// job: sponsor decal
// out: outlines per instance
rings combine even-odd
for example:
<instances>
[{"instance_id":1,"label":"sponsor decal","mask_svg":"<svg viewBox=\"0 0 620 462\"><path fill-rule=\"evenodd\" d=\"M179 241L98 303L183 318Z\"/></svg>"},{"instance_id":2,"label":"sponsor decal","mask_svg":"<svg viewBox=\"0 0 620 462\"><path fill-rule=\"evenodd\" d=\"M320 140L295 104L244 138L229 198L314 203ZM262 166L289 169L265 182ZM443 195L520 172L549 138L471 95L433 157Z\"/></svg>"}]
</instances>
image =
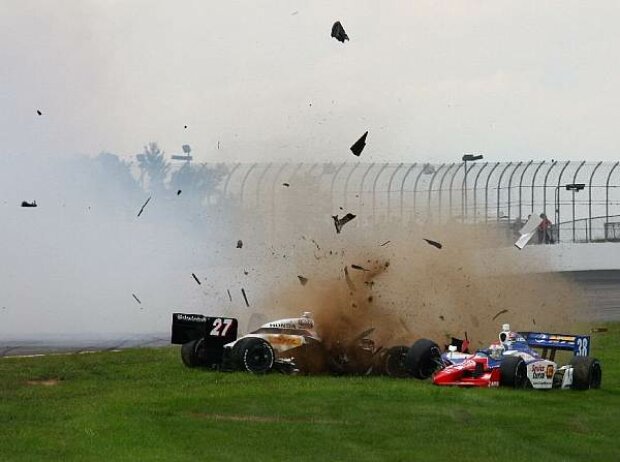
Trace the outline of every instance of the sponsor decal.
<instances>
[{"instance_id":1,"label":"sponsor decal","mask_svg":"<svg viewBox=\"0 0 620 462\"><path fill-rule=\"evenodd\" d=\"M205 318L201 316L197 316L182 314L177 314L177 320L181 321L196 322L206 322L206 318Z\"/></svg>"},{"instance_id":2,"label":"sponsor decal","mask_svg":"<svg viewBox=\"0 0 620 462\"><path fill-rule=\"evenodd\" d=\"M554 373L554 366L550 364L550 365L547 366L546 371L546 378L550 379L553 377Z\"/></svg>"},{"instance_id":3,"label":"sponsor decal","mask_svg":"<svg viewBox=\"0 0 620 462\"><path fill-rule=\"evenodd\" d=\"M545 365L539 364L534 364L532 367L532 378L535 379L544 379L545 377L545 373L546 369Z\"/></svg>"},{"instance_id":4,"label":"sponsor decal","mask_svg":"<svg viewBox=\"0 0 620 462\"><path fill-rule=\"evenodd\" d=\"M301 319L298 319L297 324L302 328L312 328L314 327L314 323L312 319L303 318L299 318Z\"/></svg>"}]
</instances>

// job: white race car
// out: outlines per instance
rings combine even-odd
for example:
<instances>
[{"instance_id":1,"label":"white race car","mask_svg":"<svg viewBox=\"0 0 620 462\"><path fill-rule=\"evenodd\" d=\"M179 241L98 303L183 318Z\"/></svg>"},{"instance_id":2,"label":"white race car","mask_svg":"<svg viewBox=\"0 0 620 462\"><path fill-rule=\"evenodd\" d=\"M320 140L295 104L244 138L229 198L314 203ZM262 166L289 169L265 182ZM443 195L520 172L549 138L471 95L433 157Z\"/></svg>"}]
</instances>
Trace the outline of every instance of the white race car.
<instances>
[{"instance_id":1,"label":"white race car","mask_svg":"<svg viewBox=\"0 0 620 462\"><path fill-rule=\"evenodd\" d=\"M172 344L181 344L181 355L183 363L189 367L201 366L224 371L241 370L259 374L275 370L287 373L384 374L397 377L410 376L405 364L409 347L397 346L387 349L377 348L369 336L374 329L370 329L350 339L344 339L328 350L315 330L315 324L310 312L305 312L301 317L276 320L263 325L258 329L238 338L238 319L226 317L209 317L198 314L173 313Z\"/></svg>"}]
</instances>

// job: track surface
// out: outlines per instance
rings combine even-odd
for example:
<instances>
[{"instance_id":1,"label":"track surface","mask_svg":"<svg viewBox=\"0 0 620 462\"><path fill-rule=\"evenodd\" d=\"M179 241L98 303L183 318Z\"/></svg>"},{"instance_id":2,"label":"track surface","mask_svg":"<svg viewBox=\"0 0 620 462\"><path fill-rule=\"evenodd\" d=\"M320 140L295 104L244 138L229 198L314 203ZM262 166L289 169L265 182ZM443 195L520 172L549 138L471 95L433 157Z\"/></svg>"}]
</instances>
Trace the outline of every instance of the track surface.
<instances>
[{"instance_id":1,"label":"track surface","mask_svg":"<svg viewBox=\"0 0 620 462\"><path fill-rule=\"evenodd\" d=\"M563 273L568 277L575 281L575 283L582 287L585 292L588 301L593 312L593 319L600 321L620 321L620 270L600 270L596 271L584 271Z\"/></svg>"}]
</instances>

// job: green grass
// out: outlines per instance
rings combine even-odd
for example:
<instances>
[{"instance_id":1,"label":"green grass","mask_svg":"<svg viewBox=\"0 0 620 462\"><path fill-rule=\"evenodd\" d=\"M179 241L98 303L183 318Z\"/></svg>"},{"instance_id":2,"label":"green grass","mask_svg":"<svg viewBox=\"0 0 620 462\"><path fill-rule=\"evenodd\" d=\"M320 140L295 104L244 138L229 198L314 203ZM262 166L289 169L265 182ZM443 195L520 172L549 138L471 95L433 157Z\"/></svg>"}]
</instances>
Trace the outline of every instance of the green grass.
<instances>
[{"instance_id":1,"label":"green grass","mask_svg":"<svg viewBox=\"0 0 620 462\"><path fill-rule=\"evenodd\" d=\"M180 363L178 348L129 350L118 353L104 353L36 358L7 358L0 360L0 461L106 460L172 461L203 460L295 461L386 460L545 460L606 461L619 460L618 437L620 433L620 325L611 325L608 333L594 334L594 353L603 363L603 389L595 391L517 391L501 389L460 389L436 387L427 382L381 378L292 377L275 374L261 377L240 373L230 374L185 369ZM46 379L59 380L54 386L31 383Z\"/></svg>"}]
</instances>

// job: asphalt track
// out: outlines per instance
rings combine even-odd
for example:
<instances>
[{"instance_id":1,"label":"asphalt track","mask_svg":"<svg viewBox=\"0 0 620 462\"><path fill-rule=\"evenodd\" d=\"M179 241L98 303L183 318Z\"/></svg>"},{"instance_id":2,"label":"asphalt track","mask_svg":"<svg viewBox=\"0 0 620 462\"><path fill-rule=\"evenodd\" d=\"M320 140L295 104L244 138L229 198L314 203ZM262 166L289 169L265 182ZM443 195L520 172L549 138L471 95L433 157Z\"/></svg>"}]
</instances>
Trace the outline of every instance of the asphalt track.
<instances>
[{"instance_id":1,"label":"asphalt track","mask_svg":"<svg viewBox=\"0 0 620 462\"><path fill-rule=\"evenodd\" d=\"M591 311L593 320L600 321L620 321L620 270L598 270L596 271L580 271L563 273L583 289Z\"/></svg>"}]
</instances>

